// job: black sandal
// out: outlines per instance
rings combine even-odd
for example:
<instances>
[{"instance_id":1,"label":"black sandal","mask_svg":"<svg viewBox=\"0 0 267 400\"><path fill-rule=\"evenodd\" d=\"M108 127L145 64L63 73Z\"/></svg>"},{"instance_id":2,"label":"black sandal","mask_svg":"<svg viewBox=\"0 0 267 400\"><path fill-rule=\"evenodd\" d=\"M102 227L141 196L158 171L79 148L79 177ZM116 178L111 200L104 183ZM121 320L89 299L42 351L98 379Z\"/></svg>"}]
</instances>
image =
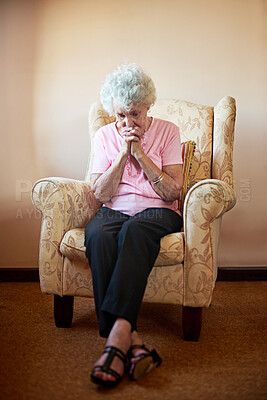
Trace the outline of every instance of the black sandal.
<instances>
[{"instance_id":1,"label":"black sandal","mask_svg":"<svg viewBox=\"0 0 267 400\"><path fill-rule=\"evenodd\" d=\"M145 345L134 345L130 347L130 348L127 355L129 360L132 358L140 358L136 363L132 363L131 366L130 379L135 380L139 379L147 374L160 365L162 361L155 349L151 351L148 350ZM142 349L146 351L148 352L134 356L132 352L132 351L136 349Z\"/></svg>"},{"instance_id":2,"label":"black sandal","mask_svg":"<svg viewBox=\"0 0 267 400\"><path fill-rule=\"evenodd\" d=\"M125 354L119 349L113 346L107 346L104 351L103 354L108 353L108 355L103 365L101 366L95 366L92 372L91 376L91 380L93 383L101 385L105 387L113 387L115 386L121 381L122 377L114 370L110 368L110 366L115 356L116 356L125 364L126 364L127 358ZM99 371L112 375L116 379L115 381L103 380L102 379L95 376L93 374L98 371Z\"/></svg>"}]
</instances>

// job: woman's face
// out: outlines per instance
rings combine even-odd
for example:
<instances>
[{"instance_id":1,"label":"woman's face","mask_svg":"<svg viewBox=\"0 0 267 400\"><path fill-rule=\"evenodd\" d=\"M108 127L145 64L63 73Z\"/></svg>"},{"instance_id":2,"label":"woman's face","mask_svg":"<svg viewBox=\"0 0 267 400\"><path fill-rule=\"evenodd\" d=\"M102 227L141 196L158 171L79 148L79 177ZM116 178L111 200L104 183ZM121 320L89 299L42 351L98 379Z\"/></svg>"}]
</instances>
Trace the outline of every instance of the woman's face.
<instances>
[{"instance_id":1,"label":"woman's face","mask_svg":"<svg viewBox=\"0 0 267 400\"><path fill-rule=\"evenodd\" d=\"M145 106L141 104L133 104L129 111L128 109L127 111L117 105L115 100L113 101L114 109L119 129L120 128L123 130L127 130L132 129L137 127L141 130L145 131L147 126L147 117L148 107Z\"/></svg>"}]
</instances>

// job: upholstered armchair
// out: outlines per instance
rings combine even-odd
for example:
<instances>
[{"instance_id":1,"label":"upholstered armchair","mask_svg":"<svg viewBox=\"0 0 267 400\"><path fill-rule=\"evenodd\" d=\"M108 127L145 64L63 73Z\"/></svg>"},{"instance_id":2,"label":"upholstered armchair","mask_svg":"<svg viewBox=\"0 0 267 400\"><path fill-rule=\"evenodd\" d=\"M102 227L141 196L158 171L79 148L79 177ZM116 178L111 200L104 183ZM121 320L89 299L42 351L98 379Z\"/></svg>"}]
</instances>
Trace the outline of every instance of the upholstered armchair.
<instances>
[{"instance_id":1,"label":"upholstered armchair","mask_svg":"<svg viewBox=\"0 0 267 400\"><path fill-rule=\"evenodd\" d=\"M206 308L210 305L217 275L217 258L221 223L223 214L235 206L236 198L233 186L233 148L235 117L235 99L226 96L214 107L209 107L178 100L166 99L159 100L151 110L150 115L172 121L179 126L182 142L195 141L195 146L184 199L182 206L184 225L183 231L165 236L161 241L161 249L149 278L144 298L145 302L176 304L182 306L183 314L183 333L185 339L197 341L200 334L202 315L202 308ZM101 205L96 200L89 184L90 168L93 156L93 137L98 128L114 120L103 109L98 101L91 106L89 114L89 130L91 147L87 170L84 181L61 178L47 178L37 181L32 188L32 200L37 209L42 213L42 222L39 255L39 264L40 284L42 292L54 295L54 312L55 322L58 327L70 327L72 322L74 296L93 297L92 281L90 267L85 256L84 237L84 229L87 223L94 215Z\"/></svg>"}]
</instances>

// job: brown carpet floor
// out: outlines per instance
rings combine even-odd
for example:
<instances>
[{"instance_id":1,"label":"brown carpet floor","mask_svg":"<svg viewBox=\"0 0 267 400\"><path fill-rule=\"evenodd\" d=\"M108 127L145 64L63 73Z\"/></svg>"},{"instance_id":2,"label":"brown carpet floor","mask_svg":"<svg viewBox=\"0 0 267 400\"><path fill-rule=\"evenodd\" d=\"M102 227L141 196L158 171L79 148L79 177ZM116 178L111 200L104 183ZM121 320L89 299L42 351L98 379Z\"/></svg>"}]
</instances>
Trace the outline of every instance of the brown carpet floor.
<instances>
[{"instance_id":1,"label":"brown carpet floor","mask_svg":"<svg viewBox=\"0 0 267 400\"><path fill-rule=\"evenodd\" d=\"M92 299L75 298L73 325L71 329L60 329L55 327L53 319L53 296L41 294L38 283L0 283L0 398L5 400L80 399L115 399L192 400L227 399L248 400L267 399L267 364L266 325L267 307L266 294L267 282L217 282L212 307L204 310L201 337L198 343L186 342L182 339L181 320L181 307L144 303L140 311L139 322L139 330L148 347L157 349L163 360L162 365L145 378L133 383L126 375L118 387L111 390L100 389L89 380L93 363L101 353L105 341L98 336L97 323Z\"/></svg>"}]
</instances>

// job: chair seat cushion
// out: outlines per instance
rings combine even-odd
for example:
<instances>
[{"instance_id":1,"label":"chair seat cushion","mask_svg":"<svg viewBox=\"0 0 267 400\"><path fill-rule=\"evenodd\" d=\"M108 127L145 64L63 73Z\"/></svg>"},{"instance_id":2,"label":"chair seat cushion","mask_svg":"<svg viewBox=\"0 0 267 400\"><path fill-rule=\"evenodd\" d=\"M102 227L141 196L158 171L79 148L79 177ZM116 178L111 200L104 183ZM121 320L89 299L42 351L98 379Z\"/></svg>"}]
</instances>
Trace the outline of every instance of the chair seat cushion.
<instances>
[{"instance_id":1,"label":"chair seat cushion","mask_svg":"<svg viewBox=\"0 0 267 400\"><path fill-rule=\"evenodd\" d=\"M167 235L161 239L161 247L160 252L155 262L155 266L169 266L179 264L183 261L184 255L184 236L183 232L180 232ZM84 228L75 228L65 233L65 234L60 245L60 249L61 253L69 259L74 260L88 262L85 254L84 237Z\"/></svg>"}]
</instances>

